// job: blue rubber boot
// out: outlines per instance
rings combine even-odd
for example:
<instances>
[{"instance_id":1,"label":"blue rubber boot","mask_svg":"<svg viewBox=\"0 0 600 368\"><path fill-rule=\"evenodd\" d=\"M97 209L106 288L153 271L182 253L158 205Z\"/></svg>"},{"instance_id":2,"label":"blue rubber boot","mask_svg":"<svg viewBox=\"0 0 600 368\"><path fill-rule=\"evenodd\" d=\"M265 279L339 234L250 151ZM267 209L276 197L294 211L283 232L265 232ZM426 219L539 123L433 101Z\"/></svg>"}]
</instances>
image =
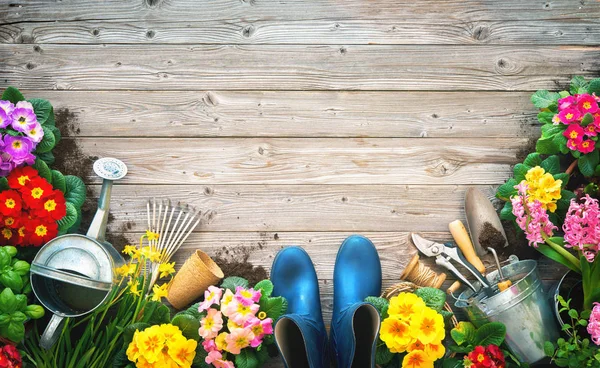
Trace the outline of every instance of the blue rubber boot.
<instances>
[{"instance_id":1,"label":"blue rubber boot","mask_svg":"<svg viewBox=\"0 0 600 368\"><path fill-rule=\"evenodd\" d=\"M286 297L288 304L287 314L278 319L275 325L274 334L276 343L286 368L325 368L329 366L327 335L322 315L317 275L309 255L301 247L289 247L280 251L274 260L271 272L271 280L274 286L273 295Z\"/></svg>"},{"instance_id":2,"label":"blue rubber boot","mask_svg":"<svg viewBox=\"0 0 600 368\"><path fill-rule=\"evenodd\" d=\"M380 315L374 306L363 301L367 296L380 296L381 291L382 275L380 260L377 251L370 240L357 234L347 238L342 244L337 255L334 271L334 302L330 336L334 363L339 368L375 368L375 359L376 345L380 324Z\"/></svg>"}]
</instances>

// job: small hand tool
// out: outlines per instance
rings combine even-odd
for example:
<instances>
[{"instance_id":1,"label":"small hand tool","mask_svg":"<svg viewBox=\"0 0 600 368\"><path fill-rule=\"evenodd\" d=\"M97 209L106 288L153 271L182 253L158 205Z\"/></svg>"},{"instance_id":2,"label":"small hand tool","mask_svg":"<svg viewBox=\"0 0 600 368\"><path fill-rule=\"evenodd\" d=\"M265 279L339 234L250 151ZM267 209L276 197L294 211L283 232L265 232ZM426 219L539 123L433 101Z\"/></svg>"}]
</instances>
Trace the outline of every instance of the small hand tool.
<instances>
[{"instance_id":1,"label":"small hand tool","mask_svg":"<svg viewBox=\"0 0 600 368\"><path fill-rule=\"evenodd\" d=\"M480 258L477 255L466 228L460 220L455 220L448 225L455 242L462 252L468 262L472 264L481 274L485 275L486 270L484 265ZM456 281L448 288L447 293L450 294L456 292L461 285L460 281Z\"/></svg>"},{"instance_id":2,"label":"small hand tool","mask_svg":"<svg viewBox=\"0 0 600 368\"><path fill-rule=\"evenodd\" d=\"M437 264L446 268L455 274L461 281L475 292L479 291L468 280L450 261L453 260L467 269L479 282L482 286L482 288L487 295L493 295L493 292L487 279L471 264L467 261L460 249L451 243L447 243L443 244L425 239L416 234L412 234L412 239L416 247L425 255L431 257L436 257L436 264Z\"/></svg>"},{"instance_id":3,"label":"small hand tool","mask_svg":"<svg viewBox=\"0 0 600 368\"><path fill-rule=\"evenodd\" d=\"M491 248L486 248L493 254L498 270L498 275L500 276L500 280L497 285L500 291L501 292L505 290L511 286L512 282L504 277L500 263L499 259L495 250L496 249L489 247Z\"/></svg>"}]
</instances>

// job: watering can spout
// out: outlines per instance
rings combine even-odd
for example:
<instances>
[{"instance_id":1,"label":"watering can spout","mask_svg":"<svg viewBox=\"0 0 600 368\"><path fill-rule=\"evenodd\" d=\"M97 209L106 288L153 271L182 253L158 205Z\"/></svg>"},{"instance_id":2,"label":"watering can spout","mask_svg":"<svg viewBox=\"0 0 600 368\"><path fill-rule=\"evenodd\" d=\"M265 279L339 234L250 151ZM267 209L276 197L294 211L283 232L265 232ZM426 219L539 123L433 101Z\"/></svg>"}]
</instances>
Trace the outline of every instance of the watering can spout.
<instances>
[{"instance_id":1,"label":"watering can spout","mask_svg":"<svg viewBox=\"0 0 600 368\"><path fill-rule=\"evenodd\" d=\"M108 218L113 182L124 177L127 172L127 168L122 161L112 158L104 158L97 160L94 164L94 171L99 177L103 178L103 182L98 204L98 208L86 235L97 240L101 243L105 243L105 236Z\"/></svg>"}]
</instances>

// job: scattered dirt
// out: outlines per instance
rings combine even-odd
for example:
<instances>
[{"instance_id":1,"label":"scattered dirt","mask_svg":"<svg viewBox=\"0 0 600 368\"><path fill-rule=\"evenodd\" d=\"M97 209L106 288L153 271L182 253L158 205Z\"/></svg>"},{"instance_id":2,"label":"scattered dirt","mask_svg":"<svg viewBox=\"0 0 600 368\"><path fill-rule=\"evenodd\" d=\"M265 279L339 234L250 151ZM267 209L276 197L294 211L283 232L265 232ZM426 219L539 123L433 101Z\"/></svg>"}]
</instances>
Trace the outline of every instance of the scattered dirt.
<instances>
[{"instance_id":1,"label":"scattered dirt","mask_svg":"<svg viewBox=\"0 0 600 368\"><path fill-rule=\"evenodd\" d=\"M224 273L225 277L234 276L239 276L248 280L251 287L260 281L268 278L268 274L265 268L261 266L255 266L247 261L256 247L239 246L241 247L230 248L224 247L216 253L214 260ZM259 244L258 248L262 249L262 244Z\"/></svg>"},{"instance_id":2,"label":"scattered dirt","mask_svg":"<svg viewBox=\"0 0 600 368\"><path fill-rule=\"evenodd\" d=\"M55 118L56 126L60 129L62 136L72 136L80 134L80 127L77 115L73 112L71 112L68 108L62 108L56 109L55 114Z\"/></svg>"},{"instance_id":3,"label":"scattered dirt","mask_svg":"<svg viewBox=\"0 0 600 368\"><path fill-rule=\"evenodd\" d=\"M131 244L131 241L125 234L132 229L135 223L131 222L126 222L119 226L117 230L112 232L107 230L106 236L106 240L110 243L120 252L121 252L125 245ZM114 219L109 214L109 223Z\"/></svg>"},{"instance_id":4,"label":"scattered dirt","mask_svg":"<svg viewBox=\"0 0 600 368\"><path fill-rule=\"evenodd\" d=\"M522 163L527 156L531 153L535 152L536 150L536 145L537 139L532 138L528 140L527 144L519 149L516 154L516 158L518 162L518 163Z\"/></svg>"},{"instance_id":5,"label":"scattered dirt","mask_svg":"<svg viewBox=\"0 0 600 368\"><path fill-rule=\"evenodd\" d=\"M496 249L501 259L506 259L509 255L514 254L520 259L539 259L541 255L534 247L529 246L527 241L523 232L518 232L513 223L506 221L502 221L503 226L508 240L508 246Z\"/></svg>"},{"instance_id":6,"label":"scattered dirt","mask_svg":"<svg viewBox=\"0 0 600 368\"><path fill-rule=\"evenodd\" d=\"M483 228L478 239L483 248L486 249L490 247L496 249L502 248L505 244L505 240L501 232L490 223L486 221L483 225Z\"/></svg>"}]
</instances>

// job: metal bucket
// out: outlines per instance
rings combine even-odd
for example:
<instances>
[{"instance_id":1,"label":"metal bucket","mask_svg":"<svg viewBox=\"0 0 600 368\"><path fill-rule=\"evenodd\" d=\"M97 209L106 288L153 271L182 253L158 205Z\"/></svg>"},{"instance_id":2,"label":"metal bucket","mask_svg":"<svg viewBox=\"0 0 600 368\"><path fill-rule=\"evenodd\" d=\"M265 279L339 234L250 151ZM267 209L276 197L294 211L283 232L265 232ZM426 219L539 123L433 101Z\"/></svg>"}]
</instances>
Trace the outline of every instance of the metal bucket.
<instances>
[{"instance_id":1,"label":"metal bucket","mask_svg":"<svg viewBox=\"0 0 600 368\"><path fill-rule=\"evenodd\" d=\"M506 343L515 356L522 362L535 363L545 357L543 346L545 341L555 341L559 336L559 331L547 295L544 291L537 269L537 262L533 260L523 260L501 267L505 277L511 280L513 286L488 298L484 293L476 293L470 290L462 292L454 306L464 308L473 325L480 326L488 322L502 322L506 327ZM494 285L498 283L500 279L497 271L493 271L485 277Z\"/></svg>"}]
</instances>

